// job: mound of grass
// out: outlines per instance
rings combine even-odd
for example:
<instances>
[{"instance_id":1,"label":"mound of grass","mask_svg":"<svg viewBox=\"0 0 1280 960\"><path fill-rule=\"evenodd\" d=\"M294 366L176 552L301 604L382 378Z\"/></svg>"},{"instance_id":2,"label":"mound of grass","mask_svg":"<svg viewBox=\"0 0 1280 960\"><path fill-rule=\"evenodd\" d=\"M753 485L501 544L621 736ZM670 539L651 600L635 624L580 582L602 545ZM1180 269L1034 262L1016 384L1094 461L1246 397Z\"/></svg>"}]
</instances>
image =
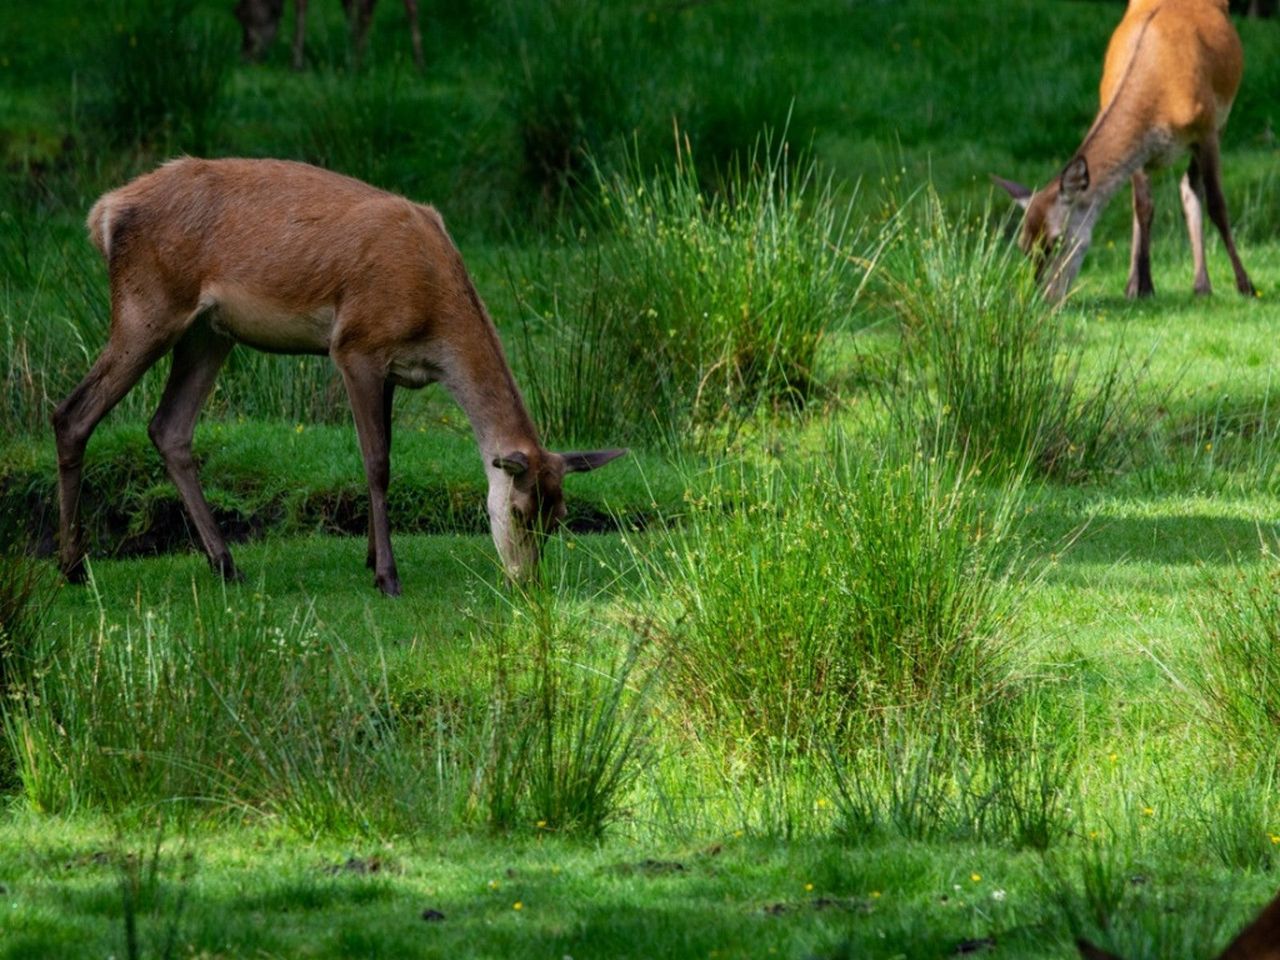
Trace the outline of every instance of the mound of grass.
<instances>
[{"instance_id":1,"label":"mound of grass","mask_svg":"<svg viewBox=\"0 0 1280 960\"><path fill-rule=\"evenodd\" d=\"M1089 381L1081 376L1082 347L1065 322L1065 315L1042 298L1030 266L996 228L988 211L976 219L950 216L931 186L897 214L899 234L885 257L877 306L897 319L902 331L902 360L909 375L904 386L882 397L899 422L934 424L990 469L1017 474L1028 465L1048 475L1067 479L1119 467L1126 455L1126 442L1136 428L1133 372L1118 349Z\"/></svg>"},{"instance_id":2,"label":"mound of grass","mask_svg":"<svg viewBox=\"0 0 1280 960\"><path fill-rule=\"evenodd\" d=\"M1009 669L1007 624L1016 596L1010 578L1017 575L1020 553L1015 534L1020 492L1015 484L988 496L974 483L975 467L954 455L933 456L900 441L877 453L854 444L837 444L829 456L791 470L751 472L736 482L727 503L713 498L693 510L685 526L665 537L648 561L645 578L652 596L667 598L669 615L659 626L675 695L697 730L748 755L784 739L803 750L854 747L880 716L934 706L955 722L971 723L979 707L998 693Z\"/></svg>"},{"instance_id":3,"label":"mound of grass","mask_svg":"<svg viewBox=\"0 0 1280 960\"><path fill-rule=\"evenodd\" d=\"M141 605L122 620L109 619L100 605L97 626L41 635L21 659L5 657L13 673L3 705L3 727L25 803L45 813L107 811L129 816L159 803L184 816L267 815L306 835L360 833L385 836L432 828L458 830L478 822L503 830L530 829L598 836L618 817L644 758L649 723L636 643L620 658L590 640L590 621L551 591L514 595L499 620L472 624L477 655L451 670L435 670L424 685L388 675L385 649L351 647L307 605L290 605L259 593L193 590L187 617Z\"/></svg>"},{"instance_id":4,"label":"mound of grass","mask_svg":"<svg viewBox=\"0 0 1280 960\"><path fill-rule=\"evenodd\" d=\"M1236 570L1234 577L1221 579L1200 619L1207 640L1202 659L1189 673L1200 694L1205 715L1220 738L1224 760L1239 763L1244 770L1263 769L1275 773L1280 763L1280 604L1280 563L1270 549L1264 552L1264 566L1250 571Z\"/></svg>"},{"instance_id":5,"label":"mound of grass","mask_svg":"<svg viewBox=\"0 0 1280 960\"><path fill-rule=\"evenodd\" d=\"M527 312L529 398L538 421L577 437L685 445L714 424L730 430L762 404L784 409L802 407L814 392L814 361L828 331L847 321L861 286L852 253L859 241L850 225L851 210L811 160L793 161L787 139L765 137L723 176L718 191L703 190L687 143L678 146L674 164L647 176L636 165L616 177L597 168L599 194L593 250L566 249L554 266L527 267L515 290ZM561 279L553 285L536 279L552 272Z\"/></svg>"}]
</instances>

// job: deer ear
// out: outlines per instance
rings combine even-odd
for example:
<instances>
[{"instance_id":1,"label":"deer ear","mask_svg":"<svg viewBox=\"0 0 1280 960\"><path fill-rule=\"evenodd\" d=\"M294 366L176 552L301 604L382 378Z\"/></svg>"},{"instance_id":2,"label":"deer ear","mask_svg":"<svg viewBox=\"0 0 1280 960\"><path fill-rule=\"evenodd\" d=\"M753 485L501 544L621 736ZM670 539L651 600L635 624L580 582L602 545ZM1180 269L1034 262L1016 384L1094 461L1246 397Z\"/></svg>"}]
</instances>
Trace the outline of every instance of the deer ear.
<instances>
[{"instance_id":1,"label":"deer ear","mask_svg":"<svg viewBox=\"0 0 1280 960\"><path fill-rule=\"evenodd\" d=\"M565 473L586 472L593 470L627 453L627 449L616 448L602 451L574 452L561 454L565 467Z\"/></svg>"},{"instance_id":2,"label":"deer ear","mask_svg":"<svg viewBox=\"0 0 1280 960\"><path fill-rule=\"evenodd\" d=\"M529 470L529 461L527 455L522 451L515 451L504 456L495 457L492 462L493 466L499 468L512 477L519 477Z\"/></svg>"},{"instance_id":3,"label":"deer ear","mask_svg":"<svg viewBox=\"0 0 1280 960\"><path fill-rule=\"evenodd\" d=\"M1025 210L1028 206L1033 193L1031 189L1019 183L992 174L991 178L994 183L1004 189L1019 207Z\"/></svg>"},{"instance_id":4,"label":"deer ear","mask_svg":"<svg viewBox=\"0 0 1280 960\"><path fill-rule=\"evenodd\" d=\"M1096 947L1085 939L1078 939L1076 942L1077 947L1084 960L1121 960L1115 955Z\"/></svg>"},{"instance_id":5,"label":"deer ear","mask_svg":"<svg viewBox=\"0 0 1280 960\"><path fill-rule=\"evenodd\" d=\"M1090 184L1090 175L1087 160L1082 156L1078 156L1071 161L1064 170L1060 178L1060 194L1069 203L1086 191Z\"/></svg>"}]
</instances>

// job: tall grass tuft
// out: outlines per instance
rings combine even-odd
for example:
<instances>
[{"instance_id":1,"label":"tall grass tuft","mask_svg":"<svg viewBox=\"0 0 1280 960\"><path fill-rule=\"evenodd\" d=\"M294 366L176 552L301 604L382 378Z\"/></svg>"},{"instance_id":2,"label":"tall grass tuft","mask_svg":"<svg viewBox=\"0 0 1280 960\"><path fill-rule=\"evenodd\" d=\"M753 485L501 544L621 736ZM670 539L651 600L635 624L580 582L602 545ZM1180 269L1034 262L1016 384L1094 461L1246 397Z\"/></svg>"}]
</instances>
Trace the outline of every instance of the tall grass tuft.
<instances>
[{"instance_id":1,"label":"tall grass tuft","mask_svg":"<svg viewBox=\"0 0 1280 960\"><path fill-rule=\"evenodd\" d=\"M30 676L43 615L50 598L50 585L44 570L30 557L16 549L8 548L0 552L0 718L4 717L10 705L23 697L25 677ZM15 767L13 755L7 743L0 743L0 790L7 790L15 783Z\"/></svg>"},{"instance_id":2,"label":"tall grass tuft","mask_svg":"<svg viewBox=\"0 0 1280 960\"><path fill-rule=\"evenodd\" d=\"M1133 427L1133 381L1123 354L1113 352L1097 375L1087 381L1081 374L1081 351L1057 309L1042 298L1029 265L1001 236L987 211L974 220L950 217L932 186L899 213L899 238L885 255L879 290L880 307L898 320L903 334L903 359L912 389L885 395L886 404L903 420L934 422L986 460L989 469L1018 471L1028 462L1047 475L1069 478L1119 466L1125 454L1125 439Z\"/></svg>"},{"instance_id":3,"label":"tall grass tuft","mask_svg":"<svg viewBox=\"0 0 1280 960\"><path fill-rule=\"evenodd\" d=\"M62 812L80 809L137 810L160 803L173 810L255 811L277 817L302 833L401 831L433 815L429 784L416 774L425 762L410 738L399 738L385 690L369 678L344 644L321 629L307 608L279 612L265 596L246 606L197 595L193 623L185 629L169 610L143 610L125 626L100 622L62 637L42 636L15 700L7 705L6 732L27 803L43 811Z\"/></svg>"},{"instance_id":4,"label":"tall grass tuft","mask_svg":"<svg viewBox=\"0 0 1280 960\"><path fill-rule=\"evenodd\" d=\"M1217 732L1226 759L1242 764L1244 769L1275 768L1280 759L1277 743L1280 732L1280 560L1268 549L1259 568L1236 572L1232 579L1217 583L1207 608L1200 614L1201 627L1206 639L1202 660L1188 671L1192 685L1199 693L1205 718Z\"/></svg>"},{"instance_id":5,"label":"tall grass tuft","mask_svg":"<svg viewBox=\"0 0 1280 960\"><path fill-rule=\"evenodd\" d=\"M989 493L973 483L977 467L957 454L932 455L897 440L875 451L838 438L826 456L792 469L746 470L722 494L694 507L685 526L666 535L646 563L647 592L672 610L661 628L671 687L692 726L751 754L784 737L804 751L856 745L876 717L942 703L948 717L968 724L1001 687L1010 651L1007 624L1017 603L1009 577L1022 561L1015 528L1020 492L1014 484Z\"/></svg>"},{"instance_id":6,"label":"tall grass tuft","mask_svg":"<svg viewBox=\"0 0 1280 960\"><path fill-rule=\"evenodd\" d=\"M554 271L565 279L559 288L525 272L514 288L526 311L526 330L534 357L524 375L535 412L550 433L580 441L626 438L635 441L691 440L691 430L726 429L763 403L786 408L802 407L815 391L814 362L827 331L847 320L860 287L849 249L856 243L849 210L811 160L793 161L786 140L764 137L751 153L725 173L719 192L702 190L688 144L677 144L675 164L645 176L634 161L621 175L596 170L599 194L593 225L594 247L586 254L566 250Z\"/></svg>"},{"instance_id":7,"label":"tall grass tuft","mask_svg":"<svg viewBox=\"0 0 1280 960\"><path fill-rule=\"evenodd\" d=\"M531 829L598 836L622 813L627 796L649 753L647 695L651 673L639 666L644 643L636 637L624 642L621 654L601 656L589 625L569 612L550 592L537 588L517 601L514 618L503 627L489 630L489 707L483 735L482 763L477 772L485 818L491 827L504 830Z\"/></svg>"},{"instance_id":8,"label":"tall grass tuft","mask_svg":"<svg viewBox=\"0 0 1280 960\"><path fill-rule=\"evenodd\" d=\"M235 57L235 44L228 30L220 30L196 17L194 0L167 2L147 0L140 4L116 4L106 15L110 30L100 63L103 79L99 96L92 102L91 117L111 144L142 146L168 153L180 148L202 156L215 144L224 88Z\"/></svg>"},{"instance_id":9,"label":"tall grass tuft","mask_svg":"<svg viewBox=\"0 0 1280 960\"><path fill-rule=\"evenodd\" d=\"M951 716L945 703L928 704L922 709L889 711L869 724L865 741L851 749L829 751L829 765L835 786L840 830L851 837L883 836L916 840L962 840L1044 850L1065 836L1074 819L1066 801L1076 754L1076 737L1043 687L1023 680L981 706L972 722Z\"/></svg>"},{"instance_id":10,"label":"tall grass tuft","mask_svg":"<svg viewBox=\"0 0 1280 960\"><path fill-rule=\"evenodd\" d=\"M616 143L632 126L628 119L642 99L637 96L636 85L644 81L634 59L640 13L622 4L599 4L584 0L549 0L543 3L509 3L504 13L507 64L504 88L507 109L513 118L520 151L520 178L546 211L565 189L589 172L589 156L600 156L608 145Z\"/></svg>"}]
</instances>

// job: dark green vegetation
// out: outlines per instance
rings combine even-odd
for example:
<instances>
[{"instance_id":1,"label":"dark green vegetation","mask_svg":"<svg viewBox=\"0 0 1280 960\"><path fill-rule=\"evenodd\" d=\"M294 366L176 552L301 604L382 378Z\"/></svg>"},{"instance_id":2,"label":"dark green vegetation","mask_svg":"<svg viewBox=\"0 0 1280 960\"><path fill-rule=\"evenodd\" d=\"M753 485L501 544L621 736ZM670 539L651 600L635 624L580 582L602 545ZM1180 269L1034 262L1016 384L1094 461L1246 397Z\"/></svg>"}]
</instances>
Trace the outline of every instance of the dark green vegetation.
<instances>
[{"instance_id":1,"label":"dark green vegetation","mask_svg":"<svg viewBox=\"0 0 1280 960\"><path fill-rule=\"evenodd\" d=\"M1008 247L1004 206L989 204L988 171L1041 183L1068 157L1092 116L1100 59L1119 4L1032 0L1005 3L544 3L424 4L427 71L413 71L400 5L383 0L363 65L354 67L338 3L315 2L304 73L292 73L283 41L259 68L239 65L230 2L52 2L0 26L0 703L0 956L567 956L1068 957L1081 933L1131 958L1207 956L1278 887L1280 413L1272 384L1280 325L1280 190L1274 132L1280 37L1275 21L1241 23L1249 67L1224 140L1225 187L1244 259L1263 296L1247 303L1228 291L1226 258L1211 239L1215 298L1196 301L1172 174L1156 181L1155 300L1124 302L1128 201L1107 211L1071 302L1049 309ZM83 214L97 194L181 151L309 159L438 206L450 223L549 444L629 443L632 456L569 485L571 533L549 545L544 584L524 594L504 586L482 521L483 476L466 423L439 390L398 393L391 500L404 597L384 601L364 571L365 490L344 396L325 361L234 352L195 437L205 485L249 580L223 588L198 555L145 431L165 370L152 372L93 437L85 473L94 576L88 588L61 587L45 559L55 515L50 408L85 372L106 334L106 272L83 235Z\"/></svg>"}]
</instances>

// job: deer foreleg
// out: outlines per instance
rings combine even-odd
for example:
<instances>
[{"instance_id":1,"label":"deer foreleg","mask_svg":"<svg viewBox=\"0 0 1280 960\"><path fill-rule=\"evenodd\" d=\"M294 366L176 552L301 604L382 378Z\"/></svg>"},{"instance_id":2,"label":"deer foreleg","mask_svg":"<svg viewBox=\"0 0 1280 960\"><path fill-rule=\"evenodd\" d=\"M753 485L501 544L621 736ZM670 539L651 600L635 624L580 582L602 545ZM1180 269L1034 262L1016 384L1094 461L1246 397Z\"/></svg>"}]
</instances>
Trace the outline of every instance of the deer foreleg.
<instances>
[{"instance_id":1,"label":"deer foreleg","mask_svg":"<svg viewBox=\"0 0 1280 960\"><path fill-rule=\"evenodd\" d=\"M395 385L391 380L384 381L383 394L382 420L388 451L390 450L392 433L392 410ZM372 512L371 510L368 527L368 543L366 559L366 566L370 569L376 569L376 542Z\"/></svg>"},{"instance_id":2,"label":"deer foreleg","mask_svg":"<svg viewBox=\"0 0 1280 960\"><path fill-rule=\"evenodd\" d=\"M192 439L196 418L214 383L217 374L234 342L216 334L202 324L190 330L174 347L172 368L160 405L149 426L149 435L162 456L169 474L195 527L211 567L226 580L242 580L201 489L192 453Z\"/></svg>"},{"instance_id":3,"label":"deer foreleg","mask_svg":"<svg viewBox=\"0 0 1280 960\"><path fill-rule=\"evenodd\" d=\"M387 508L387 492L389 481L389 436L384 427L386 372L366 357L338 355L334 359L342 373L353 413L369 490L369 520L374 549L375 584L385 595L396 596L401 593L401 587L391 546Z\"/></svg>"},{"instance_id":4,"label":"deer foreleg","mask_svg":"<svg viewBox=\"0 0 1280 960\"><path fill-rule=\"evenodd\" d=\"M292 54L293 69L300 71L304 68L305 25L308 0L295 0L295 18Z\"/></svg>"},{"instance_id":5,"label":"deer foreleg","mask_svg":"<svg viewBox=\"0 0 1280 960\"><path fill-rule=\"evenodd\" d=\"M1219 232L1232 264L1238 291L1244 296L1253 296L1254 288L1238 255L1231 233L1226 203L1221 184L1219 151L1216 136L1197 146L1194 150L1202 172L1209 217Z\"/></svg>"},{"instance_id":6,"label":"deer foreleg","mask_svg":"<svg viewBox=\"0 0 1280 960\"><path fill-rule=\"evenodd\" d=\"M357 65L362 61L366 46L367 38L371 24L376 0L343 0L343 5L347 15L354 49L355 61Z\"/></svg>"},{"instance_id":7,"label":"deer foreleg","mask_svg":"<svg viewBox=\"0 0 1280 960\"><path fill-rule=\"evenodd\" d=\"M424 59L419 17L419 7L418 0L405 0L405 9L409 23L415 67L421 71L424 67Z\"/></svg>"},{"instance_id":8,"label":"deer foreleg","mask_svg":"<svg viewBox=\"0 0 1280 960\"><path fill-rule=\"evenodd\" d=\"M1151 270L1150 251L1151 229L1154 209L1148 178L1145 171L1139 170L1132 175L1133 211L1133 230L1130 274L1125 295L1130 298L1151 296L1154 292Z\"/></svg>"}]
</instances>

